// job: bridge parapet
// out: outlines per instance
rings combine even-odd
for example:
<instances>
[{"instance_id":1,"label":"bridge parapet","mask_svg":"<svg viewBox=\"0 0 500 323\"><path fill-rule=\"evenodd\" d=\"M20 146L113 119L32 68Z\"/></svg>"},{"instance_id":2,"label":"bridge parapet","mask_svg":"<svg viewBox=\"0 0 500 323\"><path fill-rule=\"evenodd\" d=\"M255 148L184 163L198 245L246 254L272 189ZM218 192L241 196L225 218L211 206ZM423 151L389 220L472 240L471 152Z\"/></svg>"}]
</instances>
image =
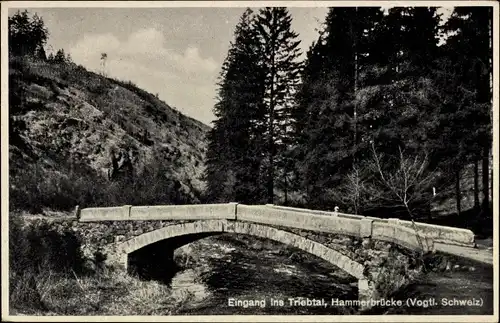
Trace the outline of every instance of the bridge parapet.
<instances>
[{"instance_id":1,"label":"bridge parapet","mask_svg":"<svg viewBox=\"0 0 500 323\"><path fill-rule=\"evenodd\" d=\"M302 229L308 230L325 232L341 234L353 236L360 236L361 222L358 220L343 218L314 214L303 214L305 213L289 210L283 210L271 207L261 206L238 205L237 220L254 222L273 225L277 225Z\"/></svg>"},{"instance_id":2,"label":"bridge parapet","mask_svg":"<svg viewBox=\"0 0 500 323\"><path fill-rule=\"evenodd\" d=\"M417 234L413 229L392 224L393 223L374 222L372 230L373 230L372 238L378 240L390 242L397 244L409 249L414 250L418 250L422 248L424 252L430 252L435 250L434 246L434 242L432 238L421 234Z\"/></svg>"},{"instance_id":3,"label":"bridge parapet","mask_svg":"<svg viewBox=\"0 0 500 323\"><path fill-rule=\"evenodd\" d=\"M474 247L474 235L472 231L464 229L423 223L396 219L385 219L335 212L324 211L269 205L245 205L233 203L225 204L183 205L137 206L126 205L118 207L96 208L86 208L76 212L80 214L79 221L84 222L115 221L150 221L189 220L239 220L274 225L367 238L371 238L393 242L412 249L420 249L421 243L424 251L434 250L434 242Z\"/></svg>"},{"instance_id":4,"label":"bridge parapet","mask_svg":"<svg viewBox=\"0 0 500 323\"><path fill-rule=\"evenodd\" d=\"M278 207L266 206L256 206L238 205L238 220L297 228L307 230L339 234L364 238L371 238L397 244L411 250L418 250L423 249L423 252L429 252L434 250L434 244L431 238L421 235L417 235L416 230L385 221L377 221L373 218L363 217L353 217L329 216L322 214L324 212L312 212L306 215L294 209L287 209Z\"/></svg>"},{"instance_id":5,"label":"bridge parapet","mask_svg":"<svg viewBox=\"0 0 500 323\"><path fill-rule=\"evenodd\" d=\"M445 226L423 223L419 222L415 222L415 226L416 226L419 233L433 239L436 242L447 244L451 244L472 247L475 245L475 239L474 234L471 230L460 228ZM394 224L404 227L408 228L412 228L414 227L411 221L396 219L394 219Z\"/></svg>"},{"instance_id":6,"label":"bridge parapet","mask_svg":"<svg viewBox=\"0 0 500 323\"><path fill-rule=\"evenodd\" d=\"M205 220L228 219L236 219L236 207L237 203L228 203L226 204L212 204L190 205L168 205L146 206L133 206L127 205L119 207L87 208L81 210L79 221L84 222L115 221L138 221L145 220L149 221L160 220Z\"/></svg>"},{"instance_id":7,"label":"bridge parapet","mask_svg":"<svg viewBox=\"0 0 500 323\"><path fill-rule=\"evenodd\" d=\"M459 245L471 247L475 245L475 241L474 234L471 230L460 228L430 224L419 222L412 223L412 221L403 220L395 218L387 219L372 217L336 212L306 209L271 205L268 204L267 207L283 210L288 210L298 212L328 216L336 216L341 218L345 218L361 220L366 219L371 219L378 224L381 223L391 223L396 226L400 226L408 228L411 230L416 227L419 234L424 235L439 243Z\"/></svg>"},{"instance_id":8,"label":"bridge parapet","mask_svg":"<svg viewBox=\"0 0 500 323\"><path fill-rule=\"evenodd\" d=\"M341 212L328 211L308 209L303 208L289 207L281 206L270 204L266 204L266 207L270 207L283 210L288 210L298 212L314 214L320 215L331 216L335 216L344 218L348 218L357 220L366 219L370 219L383 222L387 222L387 219L359 215L343 213Z\"/></svg>"}]
</instances>

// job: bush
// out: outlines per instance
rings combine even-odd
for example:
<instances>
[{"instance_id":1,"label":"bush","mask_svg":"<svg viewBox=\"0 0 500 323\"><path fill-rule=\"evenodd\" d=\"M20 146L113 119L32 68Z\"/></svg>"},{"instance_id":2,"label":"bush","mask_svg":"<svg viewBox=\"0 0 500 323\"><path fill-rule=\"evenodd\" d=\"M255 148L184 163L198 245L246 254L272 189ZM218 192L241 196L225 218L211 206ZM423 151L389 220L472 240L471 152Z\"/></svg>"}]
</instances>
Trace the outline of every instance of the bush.
<instances>
[{"instance_id":1,"label":"bush","mask_svg":"<svg viewBox=\"0 0 500 323\"><path fill-rule=\"evenodd\" d=\"M101 178L91 170L87 168L75 167L76 170L66 170L62 169L58 171L47 169L42 162L36 162L35 164L29 165L10 173L10 182L11 184L9 201L11 210L21 209L34 213L39 213L45 208L56 210L68 211L73 209L77 205L97 205L101 199L102 189L105 184L105 180Z\"/></svg>"},{"instance_id":2,"label":"bush","mask_svg":"<svg viewBox=\"0 0 500 323\"><path fill-rule=\"evenodd\" d=\"M52 225L47 222L34 222L23 227L20 216L10 215L9 222L9 240L10 288L9 293L11 306L32 310L48 310L44 300L49 289L54 287L56 277L68 276L68 272L81 273L85 271L83 258L80 247L81 243L80 237L67 228L58 230Z\"/></svg>"},{"instance_id":3,"label":"bush","mask_svg":"<svg viewBox=\"0 0 500 323\"><path fill-rule=\"evenodd\" d=\"M18 216L11 215L9 226L10 262L10 269L14 272L22 272L31 271L35 273L39 273L41 269L45 270L49 270L60 273L70 270L77 272L83 272L83 257L80 249L81 243L81 237L74 232L67 226L57 226L46 221L40 220L23 226Z\"/></svg>"}]
</instances>

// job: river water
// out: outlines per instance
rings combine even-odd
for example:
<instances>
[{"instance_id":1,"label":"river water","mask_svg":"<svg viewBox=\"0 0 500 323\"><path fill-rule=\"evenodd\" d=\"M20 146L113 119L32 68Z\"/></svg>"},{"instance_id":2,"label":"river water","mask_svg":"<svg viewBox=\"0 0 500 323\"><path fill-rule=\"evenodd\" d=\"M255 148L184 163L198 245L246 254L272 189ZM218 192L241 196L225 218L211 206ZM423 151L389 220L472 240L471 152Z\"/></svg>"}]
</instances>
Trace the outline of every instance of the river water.
<instances>
[{"instance_id":1,"label":"river water","mask_svg":"<svg viewBox=\"0 0 500 323\"><path fill-rule=\"evenodd\" d=\"M331 305L332 300L357 300L357 280L327 262L299 250L273 241L243 235L226 234L202 239L178 249L175 254L176 263L182 268L172 279L171 286L173 297L190 300L175 314L212 315L255 315L262 314L275 315L279 314L298 315L316 314L327 315L357 314L356 308L348 306ZM406 289L396 298L437 299L438 306L398 306L391 308L378 309L372 314L491 314L493 306L492 297L492 271L487 268L478 268L479 270L463 272L432 273ZM440 304L443 297L454 299L474 296L483 298L482 306L444 306Z\"/></svg>"}]
</instances>

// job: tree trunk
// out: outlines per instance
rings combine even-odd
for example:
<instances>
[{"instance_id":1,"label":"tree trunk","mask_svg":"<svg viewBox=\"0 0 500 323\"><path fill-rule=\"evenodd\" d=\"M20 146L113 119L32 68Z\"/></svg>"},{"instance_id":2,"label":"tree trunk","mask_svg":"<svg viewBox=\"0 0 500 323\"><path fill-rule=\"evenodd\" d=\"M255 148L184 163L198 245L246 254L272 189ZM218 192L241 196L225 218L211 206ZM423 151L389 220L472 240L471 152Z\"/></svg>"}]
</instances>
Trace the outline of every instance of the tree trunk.
<instances>
[{"instance_id":1,"label":"tree trunk","mask_svg":"<svg viewBox=\"0 0 500 323\"><path fill-rule=\"evenodd\" d=\"M270 131L269 148L270 150L269 155L269 159L268 180L268 185L267 189L268 201L269 204L273 204L274 198L274 154L272 150L273 150L273 136L272 131ZM271 129L272 127L273 118L271 117L270 117Z\"/></svg>"},{"instance_id":2,"label":"tree trunk","mask_svg":"<svg viewBox=\"0 0 500 323\"><path fill-rule=\"evenodd\" d=\"M358 64L357 41L357 29L356 27L353 33L352 32L353 36L354 58L354 98L356 98L358 83ZM357 110L356 103L354 103L353 109L354 109L353 113L354 129L354 136L353 153L352 151L353 157L353 161L355 164L356 160L356 151L358 139L357 128ZM355 8L356 12L356 16L357 18L358 9L357 7ZM356 25L359 22L355 21ZM352 23L351 26L352 28Z\"/></svg>"},{"instance_id":3,"label":"tree trunk","mask_svg":"<svg viewBox=\"0 0 500 323\"><path fill-rule=\"evenodd\" d=\"M287 174L286 169L285 167L284 182L284 205L287 206L288 204L288 191Z\"/></svg>"},{"instance_id":4,"label":"tree trunk","mask_svg":"<svg viewBox=\"0 0 500 323\"><path fill-rule=\"evenodd\" d=\"M456 204L457 213L460 217L461 211L461 199L460 180L460 170L457 170L455 174L455 186Z\"/></svg>"},{"instance_id":5,"label":"tree trunk","mask_svg":"<svg viewBox=\"0 0 500 323\"><path fill-rule=\"evenodd\" d=\"M491 169L490 180L489 178L490 182L490 186L491 185L490 187L491 197L493 200L493 191L494 193L493 188L493 166Z\"/></svg>"},{"instance_id":6,"label":"tree trunk","mask_svg":"<svg viewBox=\"0 0 500 323\"><path fill-rule=\"evenodd\" d=\"M483 200L482 210L483 208L483 216L490 216L490 204L489 189L490 185L489 180L489 158L491 141L491 137L488 136L488 139L483 148L482 167ZM492 104L492 91L493 69L492 71L493 56L490 54L486 62L488 74L487 79L481 78L481 83L479 84L478 95L481 99L482 102ZM492 32L493 30L491 27L493 23L493 14L488 14L488 30L489 52L491 53L493 42ZM493 128L493 109L490 109L489 113L491 129Z\"/></svg>"},{"instance_id":7,"label":"tree trunk","mask_svg":"<svg viewBox=\"0 0 500 323\"><path fill-rule=\"evenodd\" d=\"M475 160L474 163L474 209L476 213L478 211L480 206L479 203L479 182L478 184L479 178L479 171L478 160Z\"/></svg>"},{"instance_id":8,"label":"tree trunk","mask_svg":"<svg viewBox=\"0 0 500 323\"><path fill-rule=\"evenodd\" d=\"M274 107L274 97L275 75L276 74L275 65L274 38L273 40L271 56L271 72L270 79L271 77L270 92L269 120L269 151L268 188L268 203L273 205L274 201Z\"/></svg>"},{"instance_id":9,"label":"tree trunk","mask_svg":"<svg viewBox=\"0 0 500 323\"><path fill-rule=\"evenodd\" d=\"M486 146L483 148L482 169L482 181L483 199L483 203L482 207L483 211L483 216L487 216L489 213L489 158L489 148L490 147Z\"/></svg>"}]
</instances>

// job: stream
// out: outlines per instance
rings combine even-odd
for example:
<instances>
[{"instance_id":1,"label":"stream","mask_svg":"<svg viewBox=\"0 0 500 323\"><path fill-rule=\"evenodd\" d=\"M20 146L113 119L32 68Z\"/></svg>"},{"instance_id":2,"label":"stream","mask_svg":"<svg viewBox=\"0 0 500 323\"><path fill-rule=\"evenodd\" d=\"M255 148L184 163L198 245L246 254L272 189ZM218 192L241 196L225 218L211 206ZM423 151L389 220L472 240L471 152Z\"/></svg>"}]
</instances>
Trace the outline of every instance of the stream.
<instances>
[{"instance_id":1,"label":"stream","mask_svg":"<svg viewBox=\"0 0 500 323\"><path fill-rule=\"evenodd\" d=\"M188 299L177 315L281 315L334 315L357 314L356 308L349 306L339 306L331 303L332 299L339 300L357 300L357 280L329 263L299 250L269 240L233 234L225 234L202 239L182 247L175 251L175 261L182 268L172 279L170 286L174 297ZM446 315L491 315L493 311L493 272L491 266L474 264L474 271L431 272L418 281L404 289L393 298L403 300L403 306L375 309L365 314L423 315L427 314ZM408 298L419 300L435 300L428 302L419 302L419 305L406 303ZM471 300L472 304L464 304L464 300ZM477 305L477 300L481 300L481 305Z\"/></svg>"}]
</instances>

